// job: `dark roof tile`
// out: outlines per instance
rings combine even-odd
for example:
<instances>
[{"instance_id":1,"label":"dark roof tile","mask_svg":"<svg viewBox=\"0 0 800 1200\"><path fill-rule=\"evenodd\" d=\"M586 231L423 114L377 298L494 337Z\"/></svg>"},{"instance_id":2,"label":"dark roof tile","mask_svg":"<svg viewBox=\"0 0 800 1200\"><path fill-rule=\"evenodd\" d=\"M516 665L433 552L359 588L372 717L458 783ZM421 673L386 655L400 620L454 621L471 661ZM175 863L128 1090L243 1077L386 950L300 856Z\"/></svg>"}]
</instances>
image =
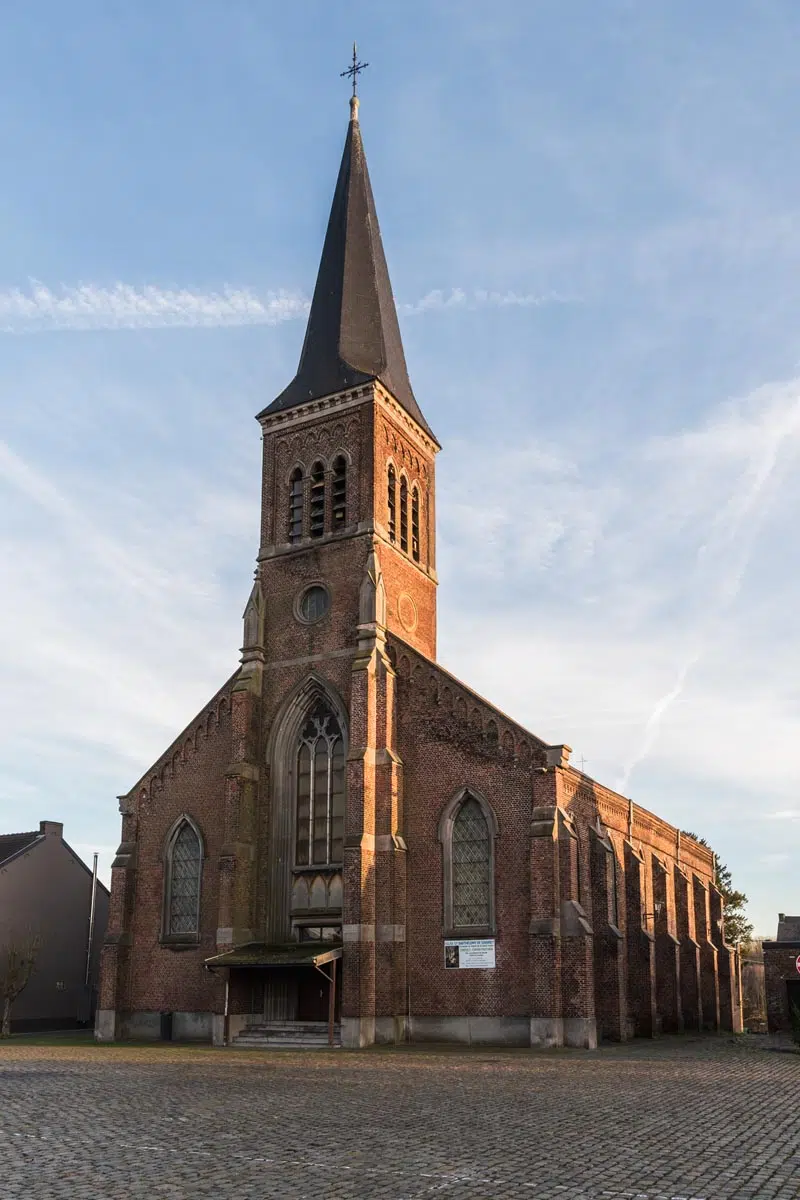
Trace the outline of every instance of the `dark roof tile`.
<instances>
[{"instance_id":1,"label":"dark roof tile","mask_svg":"<svg viewBox=\"0 0 800 1200\"><path fill-rule=\"evenodd\" d=\"M4 834L0 835L0 865L31 845L41 836L39 830L27 832Z\"/></svg>"}]
</instances>

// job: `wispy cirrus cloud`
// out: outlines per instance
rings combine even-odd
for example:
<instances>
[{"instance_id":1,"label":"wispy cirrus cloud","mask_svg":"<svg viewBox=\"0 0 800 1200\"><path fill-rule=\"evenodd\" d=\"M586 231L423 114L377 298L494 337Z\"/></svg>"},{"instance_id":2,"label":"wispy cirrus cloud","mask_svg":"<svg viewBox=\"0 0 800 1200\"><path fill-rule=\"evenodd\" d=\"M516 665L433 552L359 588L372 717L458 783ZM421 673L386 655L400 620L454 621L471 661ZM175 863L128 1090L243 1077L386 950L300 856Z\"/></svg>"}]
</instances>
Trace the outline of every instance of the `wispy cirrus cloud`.
<instances>
[{"instance_id":1,"label":"wispy cirrus cloud","mask_svg":"<svg viewBox=\"0 0 800 1200\"><path fill-rule=\"evenodd\" d=\"M270 291L260 296L253 289L225 286L216 292L164 288L154 285L138 287L119 282L109 287L92 284L73 286L61 285L54 289L32 280L27 290L16 288L0 292L0 330L8 334L55 329L77 330L231 326L257 324L272 325L306 316L309 302L300 294L284 290Z\"/></svg>"},{"instance_id":2,"label":"wispy cirrus cloud","mask_svg":"<svg viewBox=\"0 0 800 1200\"><path fill-rule=\"evenodd\" d=\"M310 301L300 292L281 288L260 293L253 288L228 285L208 291L145 285L139 287L121 282L108 286L91 284L49 286L33 279L26 288L12 288L0 292L0 333L19 334L60 330L87 331L94 330L214 327L278 324L307 317ZM541 294L454 288L432 290L417 301L399 304L400 312L410 315L457 309L524 307L531 308L574 302L573 298L552 291Z\"/></svg>"}]
</instances>

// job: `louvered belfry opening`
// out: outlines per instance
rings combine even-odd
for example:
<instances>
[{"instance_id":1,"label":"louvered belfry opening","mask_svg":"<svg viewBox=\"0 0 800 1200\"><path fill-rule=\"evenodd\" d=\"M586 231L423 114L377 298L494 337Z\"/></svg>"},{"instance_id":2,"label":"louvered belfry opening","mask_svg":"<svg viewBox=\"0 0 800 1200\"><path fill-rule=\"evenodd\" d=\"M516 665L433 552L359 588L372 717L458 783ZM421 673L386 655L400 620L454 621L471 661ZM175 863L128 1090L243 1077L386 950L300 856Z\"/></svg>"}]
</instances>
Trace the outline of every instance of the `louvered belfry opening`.
<instances>
[{"instance_id":1,"label":"louvered belfry opening","mask_svg":"<svg viewBox=\"0 0 800 1200\"><path fill-rule=\"evenodd\" d=\"M489 827L480 805L473 797L468 797L460 807L453 826L452 837L453 891L453 921L455 927L487 927L490 922L490 889L491 883L490 860L491 849Z\"/></svg>"},{"instance_id":2,"label":"louvered belfry opening","mask_svg":"<svg viewBox=\"0 0 800 1200\"><path fill-rule=\"evenodd\" d=\"M311 537L316 538L323 537L325 530L325 472L323 464L318 462L312 467L310 483L310 522L309 531Z\"/></svg>"},{"instance_id":3,"label":"louvered belfry opening","mask_svg":"<svg viewBox=\"0 0 800 1200\"><path fill-rule=\"evenodd\" d=\"M420 561L420 507L419 490L415 485L412 490L411 519L411 546L412 556L415 561Z\"/></svg>"},{"instance_id":4,"label":"louvered belfry opening","mask_svg":"<svg viewBox=\"0 0 800 1200\"><path fill-rule=\"evenodd\" d=\"M408 487L406 478L402 475L400 485L400 547L402 551L408 553Z\"/></svg>"},{"instance_id":5,"label":"louvered belfry opening","mask_svg":"<svg viewBox=\"0 0 800 1200\"><path fill-rule=\"evenodd\" d=\"M304 482L301 468L296 468L291 477L290 484L289 515L289 542L294 543L300 541L303 535Z\"/></svg>"},{"instance_id":6,"label":"louvered belfry opening","mask_svg":"<svg viewBox=\"0 0 800 1200\"><path fill-rule=\"evenodd\" d=\"M387 493L388 515L388 530L390 541L395 543L396 539L396 475L394 467L391 463L388 468Z\"/></svg>"},{"instance_id":7,"label":"louvered belfry opening","mask_svg":"<svg viewBox=\"0 0 800 1200\"><path fill-rule=\"evenodd\" d=\"M344 528L347 523L347 462L344 456L340 455L334 461L332 471L332 529L336 531Z\"/></svg>"}]
</instances>

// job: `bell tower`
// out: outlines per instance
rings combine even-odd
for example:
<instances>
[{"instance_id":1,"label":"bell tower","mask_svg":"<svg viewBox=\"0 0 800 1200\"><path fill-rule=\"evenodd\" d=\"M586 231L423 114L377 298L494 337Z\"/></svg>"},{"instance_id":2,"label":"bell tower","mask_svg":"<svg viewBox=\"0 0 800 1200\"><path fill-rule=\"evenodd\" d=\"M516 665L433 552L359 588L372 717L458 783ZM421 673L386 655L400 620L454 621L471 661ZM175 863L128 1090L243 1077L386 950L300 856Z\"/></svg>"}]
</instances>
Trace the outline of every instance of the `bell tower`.
<instances>
[{"instance_id":1,"label":"bell tower","mask_svg":"<svg viewBox=\"0 0 800 1200\"><path fill-rule=\"evenodd\" d=\"M257 416L263 431L263 484L259 574L270 610L264 635L266 657L275 659L279 639L281 659L327 653L339 646L354 645L358 625L363 623L361 587L366 572L378 575L385 600L381 613L384 627L431 659L436 655L435 458L439 446L417 403L409 379L365 156L358 116L359 102L355 94L350 101L350 118L297 374L280 395Z\"/></svg>"}]
</instances>

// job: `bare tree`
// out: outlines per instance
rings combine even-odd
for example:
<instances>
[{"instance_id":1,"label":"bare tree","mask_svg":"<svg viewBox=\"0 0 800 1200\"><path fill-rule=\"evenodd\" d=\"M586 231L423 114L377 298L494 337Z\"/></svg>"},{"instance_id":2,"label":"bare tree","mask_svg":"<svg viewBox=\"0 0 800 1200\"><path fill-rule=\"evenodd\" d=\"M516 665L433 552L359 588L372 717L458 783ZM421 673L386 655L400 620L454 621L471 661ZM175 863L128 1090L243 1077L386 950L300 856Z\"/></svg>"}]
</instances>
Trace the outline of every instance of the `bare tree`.
<instances>
[{"instance_id":1,"label":"bare tree","mask_svg":"<svg viewBox=\"0 0 800 1200\"><path fill-rule=\"evenodd\" d=\"M0 952L0 1003L2 1007L2 1016L0 1020L0 1038L8 1038L11 1032L11 1015L14 1002L27 985L32 975L41 945L40 934L30 932L19 934L13 934L7 939L3 948Z\"/></svg>"}]
</instances>

